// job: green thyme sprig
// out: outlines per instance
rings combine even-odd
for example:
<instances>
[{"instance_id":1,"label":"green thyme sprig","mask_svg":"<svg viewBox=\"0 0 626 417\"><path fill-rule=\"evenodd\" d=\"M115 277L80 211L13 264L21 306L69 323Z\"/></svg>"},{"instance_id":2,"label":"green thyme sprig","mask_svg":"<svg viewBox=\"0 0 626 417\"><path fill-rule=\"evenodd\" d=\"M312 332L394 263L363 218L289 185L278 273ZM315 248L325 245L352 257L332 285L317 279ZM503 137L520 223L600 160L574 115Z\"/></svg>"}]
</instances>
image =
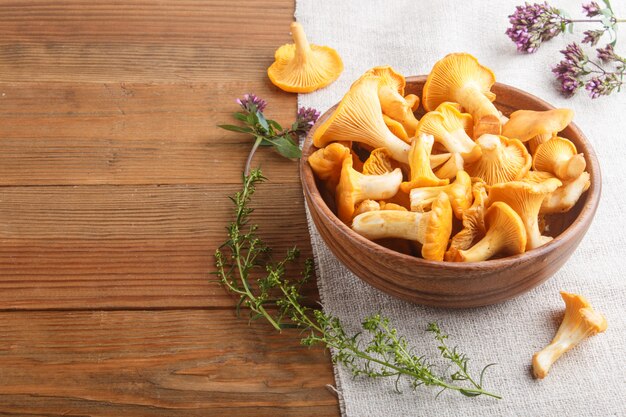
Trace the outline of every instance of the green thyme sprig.
<instances>
[{"instance_id":1,"label":"green thyme sprig","mask_svg":"<svg viewBox=\"0 0 626 417\"><path fill-rule=\"evenodd\" d=\"M252 158L259 146L271 146L281 155L290 159L299 158L302 154L297 142L299 137L307 132L320 115L317 110L309 108L300 108L295 122L288 128L284 128L276 121L265 117L264 112L267 102L253 94L245 94L243 98L235 100L242 110L233 114L234 118L241 122L242 126L232 125L219 125L220 128L231 131L248 134L256 138L245 165L244 174L249 174Z\"/></svg>"},{"instance_id":2,"label":"green thyme sprig","mask_svg":"<svg viewBox=\"0 0 626 417\"><path fill-rule=\"evenodd\" d=\"M255 169L243 177L243 188L230 199L235 206L234 219L227 228L228 238L215 253L217 275L224 286L238 297L237 312L242 306L250 310L250 320L264 318L277 330L295 327L304 333L301 343L307 346L319 344L334 350L333 360L343 365L356 376L396 378L396 389L401 378L407 378L414 389L422 385L437 387L446 390L453 390L470 397L484 395L500 399L499 395L486 391L482 385L484 369L477 384L469 374L467 357L455 349L451 350L446 347L444 341L448 336L443 335L436 324L430 324L428 330L434 332L442 357L461 369L450 376L438 375L424 356L418 356L409 346L407 340L390 325L389 319L377 314L364 318L361 332L353 334L347 332L338 318L303 303L301 287L312 275L313 265L311 260L305 261L303 271L294 279L287 278L288 267L297 261L300 254L297 248L290 249L282 260L273 262L270 249L257 235L258 226L250 223L250 216L253 212L250 203L257 185L265 180L260 170ZM458 383L470 382L464 385Z\"/></svg>"}]
</instances>

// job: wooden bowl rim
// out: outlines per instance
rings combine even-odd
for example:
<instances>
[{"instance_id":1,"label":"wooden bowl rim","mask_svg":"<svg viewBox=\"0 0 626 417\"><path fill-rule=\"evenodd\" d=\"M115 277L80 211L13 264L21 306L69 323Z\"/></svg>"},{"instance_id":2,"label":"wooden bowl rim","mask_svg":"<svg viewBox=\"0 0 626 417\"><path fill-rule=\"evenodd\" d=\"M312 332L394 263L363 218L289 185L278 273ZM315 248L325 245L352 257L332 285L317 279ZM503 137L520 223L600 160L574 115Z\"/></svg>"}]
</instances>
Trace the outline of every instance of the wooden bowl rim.
<instances>
[{"instance_id":1,"label":"wooden bowl rim","mask_svg":"<svg viewBox=\"0 0 626 417\"><path fill-rule=\"evenodd\" d=\"M570 225L551 241L539 247L517 255L477 262L453 262L428 260L394 251L367 239L355 232L340 220L330 209L320 194L316 184L313 172L308 162L308 158L314 147L312 143L312 137L315 131L321 124L337 108L338 102L322 114L305 139L303 146L303 153L300 163L300 175L303 188L322 215L326 217L337 231L361 245L384 256L396 257L403 262L413 263L415 267L423 266L447 268L461 272L468 269L503 269L520 262L526 262L534 258L540 258L554 250L564 242L575 237L577 233L584 233L587 224L591 222L599 204L601 192L601 174L598 161L594 150L589 141L575 123L571 123L567 126L573 130L580 140L583 149L577 149L584 154L589 162L585 171L589 172L591 185L584 195L583 205L579 214ZM547 102L529 93L506 84L496 82L493 88L497 90L503 89L531 100L548 110L556 108ZM406 83L417 83L426 81L427 75L406 76Z\"/></svg>"}]
</instances>

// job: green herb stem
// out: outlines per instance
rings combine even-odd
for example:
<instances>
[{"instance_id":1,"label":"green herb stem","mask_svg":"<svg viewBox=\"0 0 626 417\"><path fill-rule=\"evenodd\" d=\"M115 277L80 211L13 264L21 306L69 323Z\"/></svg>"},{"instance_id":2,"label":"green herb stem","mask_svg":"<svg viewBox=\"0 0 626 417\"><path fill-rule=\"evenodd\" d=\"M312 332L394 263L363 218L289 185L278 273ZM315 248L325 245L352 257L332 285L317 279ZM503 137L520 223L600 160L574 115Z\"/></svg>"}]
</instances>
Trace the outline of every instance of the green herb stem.
<instances>
[{"instance_id":1,"label":"green herb stem","mask_svg":"<svg viewBox=\"0 0 626 417\"><path fill-rule=\"evenodd\" d=\"M360 375L371 377L396 377L396 385L401 376L408 377L413 388L423 385L440 387L441 391L452 390L469 397L484 395L499 399L499 395L483 390L482 383L483 370L479 384L472 379L467 369L467 356L447 347L443 341L447 336L442 334L438 326L431 324L428 330L435 333L435 339L440 342L439 349L443 358L458 366L460 370L450 376L451 382L446 381L447 377L434 374L431 366L422 358L412 354L404 337L398 335L396 330L391 327L388 319L377 315L367 317L363 323L364 334L371 336L371 340L362 337L361 333L350 335L346 333L339 319L302 304L300 290L301 286L312 274L312 262L307 260L300 278L292 282L286 278L286 267L298 258L300 252L295 248L289 250L285 258L278 262L272 262L269 256L270 250L256 235L257 225L248 226L250 214L254 211L249 206L256 184L265 179L259 170L255 169L243 177L243 188L231 198L235 206L235 218L228 228L228 239L215 253L217 274L227 289L238 296L237 311L241 305L251 310L251 319L265 318L278 332L285 328L296 327L306 334L301 343L308 346L318 343L335 350L333 360L346 366L355 376ZM249 272L256 268L264 268L266 275L259 277L252 285ZM275 316L265 309L265 305L272 302L279 308ZM467 381L472 385L464 388L453 381Z\"/></svg>"}]
</instances>

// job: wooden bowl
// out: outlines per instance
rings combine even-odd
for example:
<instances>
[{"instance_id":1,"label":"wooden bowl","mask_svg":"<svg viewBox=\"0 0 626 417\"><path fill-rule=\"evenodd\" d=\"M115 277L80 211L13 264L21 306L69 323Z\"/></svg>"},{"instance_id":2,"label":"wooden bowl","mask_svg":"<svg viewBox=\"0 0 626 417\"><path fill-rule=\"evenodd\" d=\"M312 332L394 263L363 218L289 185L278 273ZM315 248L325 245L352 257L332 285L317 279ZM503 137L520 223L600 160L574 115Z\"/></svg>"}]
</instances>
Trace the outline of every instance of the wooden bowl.
<instances>
[{"instance_id":1,"label":"wooden bowl","mask_svg":"<svg viewBox=\"0 0 626 417\"><path fill-rule=\"evenodd\" d=\"M300 165L300 174L306 200L313 220L322 238L337 258L359 278L378 289L399 298L430 306L460 308L481 306L498 303L510 299L526 292L550 278L570 257L589 228L599 203L601 191L601 173L595 153L590 144L578 127L572 123L559 135L571 140L584 155L592 185L569 212L553 216L549 221L551 233L555 238L547 244L519 255L473 263L459 263L431 261L403 254L386 248L359 235L338 219L328 205L335 207L331 196L322 197L319 185L307 161L309 156L317 149L312 144L312 137L315 130L335 110L335 105L323 115L306 138ZM506 115L518 109L547 110L555 108L539 98L507 85L496 83L491 90L497 95L495 106ZM407 77L406 94L412 93L421 97L426 76Z\"/></svg>"}]
</instances>

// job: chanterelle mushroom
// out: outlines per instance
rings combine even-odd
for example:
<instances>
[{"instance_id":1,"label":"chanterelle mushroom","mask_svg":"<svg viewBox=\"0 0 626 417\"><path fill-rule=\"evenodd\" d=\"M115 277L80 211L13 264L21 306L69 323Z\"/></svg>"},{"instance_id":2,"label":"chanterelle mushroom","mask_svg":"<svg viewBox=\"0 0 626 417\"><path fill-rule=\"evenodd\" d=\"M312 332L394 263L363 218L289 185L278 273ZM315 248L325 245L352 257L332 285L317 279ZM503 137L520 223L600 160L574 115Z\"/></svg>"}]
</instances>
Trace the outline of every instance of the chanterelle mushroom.
<instances>
[{"instance_id":1,"label":"chanterelle mushroom","mask_svg":"<svg viewBox=\"0 0 626 417\"><path fill-rule=\"evenodd\" d=\"M580 197L590 186L590 174L584 171L577 179L568 182L564 182L563 185L547 196L543 201L540 211L541 214L560 213L568 211L576 204Z\"/></svg>"},{"instance_id":2,"label":"chanterelle mushroom","mask_svg":"<svg viewBox=\"0 0 626 417\"><path fill-rule=\"evenodd\" d=\"M332 143L324 148L318 150L311 154L307 160L315 174L320 180L324 181L329 191L334 192L339 181L341 173L343 160L350 154L350 149L343 145L338 143Z\"/></svg>"},{"instance_id":3,"label":"chanterelle mushroom","mask_svg":"<svg viewBox=\"0 0 626 417\"><path fill-rule=\"evenodd\" d=\"M451 240L450 246L450 250L446 253L445 260L452 260L456 251L469 249L475 241L482 238L485 234L486 230L484 218L487 207L487 188L485 182L479 181L472 184L473 203L470 208L462 211L462 219L463 229L456 234Z\"/></svg>"},{"instance_id":4,"label":"chanterelle mushroom","mask_svg":"<svg viewBox=\"0 0 626 417\"><path fill-rule=\"evenodd\" d=\"M410 146L391 132L384 122L380 102L378 97L379 77L371 74L366 74L353 84L330 117L316 129L313 138L313 142L316 147L320 148L335 140L343 140L364 143L374 148L386 147L396 161L408 163L408 154Z\"/></svg>"},{"instance_id":5,"label":"chanterelle mushroom","mask_svg":"<svg viewBox=\"0 0 626 417\"><path fill-rule=\"evenodd\" d=\"M439 178L432 172L430 161L430 155L434 141L433 136L421 134L413 140L409 154L410 176L410 181L401 183L401 191L408 192L415 187L439 186L448 184L449 180Z\"/></svg>"},{"instance_id":6,"label":"chanterelle mushroom","mask_svg":"<svg viewBox=\"0 0 626 417\"><path fill-rule=\"evenodd\" d=\"M424 134L433 135L436 141L444 146L447 151L454 153L460 153L466 162L473 162L481 156L481 152L480 148L466 133L465 126L469 120L471 123L471 116L461 113L451 104L445 103L438 107L441 111L432 111L427 113L420 121L417 127L418 134Z\"/></svg>"},{"instance_id":7,"label":"chanterelle mushroom","mask_svg":"<svg viewBox=\"0 0 626 417\"><path fill-rule=\"evenodd\" d=\"M329 47L309 44L303 29L299 23L292 22L291 27L292 36L295 43L282 45L275 53L275 61L268 69L268 76L273 84L287 92L306 93L314 91L328 85L338 78L343 70L343 62L335 50Z\"/></svg>"},{"instance_id":8,"label":"chanterelle mushroom","mask_svg":"<svg viewBox=\"0 0 626 417\"><path fill-rule=\"evenodd\" d=\"M364 200L369 199L375 200L384 199L394 196L397 192L402 181L402 172L398 167L392 172L382 175L365 175L356 171L352 167L352 156L348 156L343 161L342 171L339 183L336 190L336 201L338 216L344 223L349 223L353 216L356 204Z\"/></svg>"},{"instance_id":9,"label":"chanterelle mushroom","mask_svg":"<svg viewBox=\"0 0 626 417\"><path fill-rule=\"evenodd\" d=\"M397 121L403 126L409 137L414 136L418 122L413 113L413 107L418 96L412 96L409 102L403 95L406 82L404 77L395 71L389 66L374 67L366 72L379 77L380 81L380 85L378 91L378 95L381 105L382 113Z\"/></svg>"},{"instance_id":10,"label":"chanterelle mushroom","mask_svg":"<svg viewBox=\"0 0 626 417\"><path fill-rule=\"evenodd\" d=\"M372 240L387 238L399 238L416 241L422 243L422 255L425 259L441 261L446 250L452 227L452 212L449 200L445 193L440 193L433 203L431 211L424 213L392 210L370 211L359 215L354 218L352 225L353 230L365 237Z\"/></svg>"},{"instance_id":11,"label":"chanterelle mushroom","mask_svg":"<svg viewBox=\"0 0 626 417\"><path fill-rule=\"evenodd\" d=\"M451 205L455 215L458 219L462 219L462 212L471 206L472 202L472 184L471 179L465 171L459 171L454 182L448 185L441 186L413 188L410 192L411 208L412 211L423 211L427 209L438 195L442 192L446 193L450 199Z\"/></svg>"},{"instance_id":12,"label":"chanterelle mushroom","mask_svg":"<svg viewBox=\"0 0 626 417\"><path fill-rule=\"evenodd\" d=\"M531 165L532 159L525 147L518 139L509 139L503 136L499 136L487 134L480 137L476 142L481 147L482 153L481 158L474 162L465 165L467 172L473 177L477 177L482 178L489 185L521 179L529 170Z\"/></svg>"},{"instance_id":13,"label":"chanterelle mushroom","mask_svg":"<svg viewBox=\"0 0 626 417\"><path fill-rule=\"evenodd\" d=\"M386 148L377 148L370 153L370 155L363 165L362 173L368 175L380 175L388 173L393 171L396 167L392 166L394 165L390 155Z\"/></svg>"},{"instance_id":14,"label":"chanterelle mushroom","mask_svg":"<svg viewBox=\"0 0 626 417\"><path fill-rule=\"evenodd\" d=\"M424 86L422 100L424 108L428 111L432 111L443 102L448 101L457 102L472 115L474 122L474 138L479 137L483 134L488 133L499 135L501 131L500 113L493 104L495 96L490 90L495 81L495 76L491 70L479 64L476 58L466 53L454 53L448 55L436 63L430 73Z\"/></svg>"},{"instance_id":15,"label":"chanterelle mushroom","mask_svg":"<svg viewBox=\"0 0 626 417\"><path fill-rule=\"evenodd\" d=\"M537 147L533 157L533 169L552 173L562 180L572 180L578 178L584 171L586 167L586 162L582 153L578 153L574 144L569 140L557 136L541 144Z\"/></svg>"},{"instance_id":16,"label":"chanterelle mushroom","mask_svg":"<svg viewBox=\"0 0 626 417\"><path fill-rule=\"evenodd\" d=\"M512 113L509 120L502 128L502 135L510 138L514 138L524 142L528 142L532 153L539 144L545 142L564 129L573 120L574 112L570 109L562 108L543 111L519 110Z\"/></svg>"},{"instance_id":17,"label":"chanterelle mushroom","mask_svg":"<svg viewBox=\"0 0 626 417\"><path fill-rule=\"evenodd\" d=\"M562 291L560 293L566 305L565 315L561 324L554 338L550 344L533 356L532 363L534 376L539 379L543 378L547 375L552 364L564 353L574 347L586 338L605 331L607 327L607 321L603 315L593 310L589 302L583 296Z\"/></svg>"},{"instance_id":18,"label":"chanterelle mushroom","mask_svg":"<svg viewBox=\"0 0 626 417\"><path fill-rule=\"evenodd\" d=\"M513 209L503 202L496 202L490 206L485 215L485 223L487 231L484 237L477 243L468 250L461 250L455 251L453 261L472 262L477 262L487 260L500 253L510 255L520 254L524 252L526 245L526 233L524 225L518 214Z\"/></svg>"},{"instance_id":19,"label":"chanterelle mushroom","mask_svg":"<svg viewBox=\"0 0 626 417\"><path fill-rule=\"evenodd\" d=\"M547 195L557 189L562 183L556 177L539 182L534 182L515 181L504 183L496 184L491 187L489 193L489 199L490 203L498 201L504 202L517 212L524 224L527 235L526 251L536 248L552 240L552 237L542 235L538 223L538 216L542 202Z\"/></svg>"}]
</instances>

